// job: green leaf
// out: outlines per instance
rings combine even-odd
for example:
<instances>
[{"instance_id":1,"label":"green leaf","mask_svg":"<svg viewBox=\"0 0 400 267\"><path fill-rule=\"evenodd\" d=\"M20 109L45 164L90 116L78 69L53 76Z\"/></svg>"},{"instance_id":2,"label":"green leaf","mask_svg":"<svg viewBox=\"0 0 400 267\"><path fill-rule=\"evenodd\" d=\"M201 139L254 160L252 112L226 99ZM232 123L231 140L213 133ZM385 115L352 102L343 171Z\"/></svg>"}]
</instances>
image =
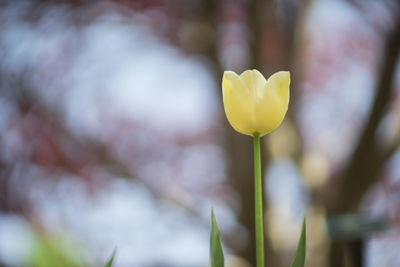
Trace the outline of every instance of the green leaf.
<instances>
[{"instance_id":1,"label":"green leaf","mask_svg":"<svg viewBox=\"0 0 400 267\"><path fill-rule=\"evenodd\" d=\"M302 230L300 238L298 244L295 256L293 261L291 265L291 267L304 267L305 262L306 250L306 221L304 217L303 221Z\"/></svg>"},{"instance_id":2,"label":"green leaf","mask_svg":"<svg viewBox=\"0 0 400 267\"><path fill-rule=\"evenodd\" d=\"M115 248L111 257L107 263L106 263L105 267L111 267L113 263L114 259L114 258L116 254L117 249Z\"/></svg>"},{"instance_id":3,"label":"green leaf","mask_svg":"<svg viewBox=\"0 0 400 267\"><path fill-rule=\"evenodd\" d=\"M213 209L211 211L211 222L212 226L210 240L210 266L213 267L223 267L224 265L224 257L221 243L220 238L220 234L214 214Z\"/></svg>"}]
</instances>

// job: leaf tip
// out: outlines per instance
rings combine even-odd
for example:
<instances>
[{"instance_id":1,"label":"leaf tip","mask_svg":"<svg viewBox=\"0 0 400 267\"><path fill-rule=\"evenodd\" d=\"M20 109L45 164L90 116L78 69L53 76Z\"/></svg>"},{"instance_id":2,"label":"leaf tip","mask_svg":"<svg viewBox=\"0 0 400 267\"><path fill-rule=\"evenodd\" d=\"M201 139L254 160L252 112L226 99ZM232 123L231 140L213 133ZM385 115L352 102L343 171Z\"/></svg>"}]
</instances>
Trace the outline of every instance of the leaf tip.
<instances>
[{"instance_id":1,"label":"leaf tip","mask_svg":"<svg viewBox=\"0 0 400 267\"><path fill-rule=\"evenodd\" d=\"M305 263L306 251L306 219L304 216L303 220L301 234L299 239L298 244L296 251L295 256L291 265L291 267L304 267Z\"/></svg>"},{"instance_id":2,"label":"leaf tip","mask_svg":"<svg viewBox=\"0 0 400 267\"><path fill-rule=\"evenodd\" d=\"M111 256L111 257L106 264L105 267L112 267L113 262L116 254L117 252L117 247L115 247Z\"/></svg>"},{"instance_id":3,"label":"leaf tip","mask_svg":"<svg viewBox=\"0 0 400 267\"><path fill-rule=\"evenodd\" d=\"M217 223L215 217L213 209L211 209L211 225L210 246L210 263L211 267L223 267L224 265L224 258L221 241L220 238L220 234Z\"/></svg>"}]
</instances>

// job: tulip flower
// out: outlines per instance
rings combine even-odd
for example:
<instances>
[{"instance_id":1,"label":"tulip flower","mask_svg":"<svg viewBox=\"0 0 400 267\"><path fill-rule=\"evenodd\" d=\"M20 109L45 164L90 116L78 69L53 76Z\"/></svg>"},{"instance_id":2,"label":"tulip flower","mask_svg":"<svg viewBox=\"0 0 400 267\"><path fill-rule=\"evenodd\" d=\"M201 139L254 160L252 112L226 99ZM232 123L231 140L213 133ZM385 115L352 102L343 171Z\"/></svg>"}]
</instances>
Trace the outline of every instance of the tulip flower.
<instances>
[{"instance_id":1,"label":"tulip flower","mask_svg":"<svg viewBox=\"0 0 400 267\"><path fill-rule=\"evenodd\" d=\"M267 81L259 71L255 70L247 70L240 75L230 71L225 71L223 77L222 84L223 100L225 112L229 122L234 129L240 133L247 135L253 136L254 152L254 163L255 215L256 249L256 267L264 267L264 240L263 221L261 161L260 144L260 137L261 137L274 130L280 125L288 109L289 97L290 73L286 71L274 73Z\"/></svg>"},{"instance_id":2,"label":"tulip flower","mask_svg":"<svg viewBox=\"0 0 400 267\"><path fill-rule=\"evenodd\" d=\"M274 74L267 80L264 77L258 70L247 70L239 75L232 71L225 71L223 77L222 84L223 102L226 115L231 126L238 132L253 137L254 153L254 183L255 217L256 257L256 267L265 267L264 262L264 257L263 202L261 166L260 138L276 129L282 122L287 111L289 102L289 97L290 73L287 71L281 71ZM210 258L212 267L223 267L224 263L224 258L220 240L220 236L213 211L212 214L212 229L210 239ZM306 236L305 217L304 219L301 234L295 256L291 266L304 267L306 250Z\"/></svg>"},{"instance_id":3,"label":"tulip flower","mask_svg":"<svg viewBox=\"0 0 400 267\"><path fill-rule=\"evenodd\" d=\"M225 71L223 77L222 84L223 100L225 112L229 122L234 129L240 133L252 136L257 132L261 137L276 129L281 123L288 108L289 96L290 73L287 71L281 71L274 74L267 80L264 77L258 70L247 70L239 75L232 71Z\"/></svg>"}]
</instances>

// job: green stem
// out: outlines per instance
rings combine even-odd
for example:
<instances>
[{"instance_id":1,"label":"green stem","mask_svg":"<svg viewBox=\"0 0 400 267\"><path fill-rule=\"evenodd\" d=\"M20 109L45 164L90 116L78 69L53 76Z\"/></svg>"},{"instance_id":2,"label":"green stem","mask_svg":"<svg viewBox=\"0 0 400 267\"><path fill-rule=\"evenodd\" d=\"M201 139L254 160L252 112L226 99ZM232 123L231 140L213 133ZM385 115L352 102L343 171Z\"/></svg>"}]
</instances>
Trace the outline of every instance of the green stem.
<instances>
[{"instance_id":1,"label":"green stem","mask_svg":"<svg viewBox=\"0 0 400 267\"><path fill-rule=\"evenodd\" d=\"M255 188L255 216L256 238L256 257L257 267L264 267L264 242L263 219L263 211L262 188L261 164L260 145L260 137L259 133L254 133L253 137L254 151L254 170L255 184L254 182Z\"/></svg>"}]
</instances>

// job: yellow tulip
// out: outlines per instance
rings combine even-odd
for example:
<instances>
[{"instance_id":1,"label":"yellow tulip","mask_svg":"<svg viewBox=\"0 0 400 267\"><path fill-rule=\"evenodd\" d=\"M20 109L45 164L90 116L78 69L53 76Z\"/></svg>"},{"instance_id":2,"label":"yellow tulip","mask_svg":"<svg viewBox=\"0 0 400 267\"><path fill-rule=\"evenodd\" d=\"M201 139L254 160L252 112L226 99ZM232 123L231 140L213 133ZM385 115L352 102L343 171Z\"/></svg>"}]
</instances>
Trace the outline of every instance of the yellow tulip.
<instances>
[{"instance_id":1,"label":"yellow tulip","mask_svg":"<svg viewBox=\"0 0 400 267\"><path fill-rule=\"evenodd\" d=\"M223 77L222 84L223 100L225 112L229 122L234 129L240 133L252 136L256 133L263 136L275 130L281 123L287 111L289 100L290 73L287 71L281 71L274 74L267 80L264 77L258 70L247 70L239 75L232 71L225 71Z\"/></svg>"}]
</instances>

